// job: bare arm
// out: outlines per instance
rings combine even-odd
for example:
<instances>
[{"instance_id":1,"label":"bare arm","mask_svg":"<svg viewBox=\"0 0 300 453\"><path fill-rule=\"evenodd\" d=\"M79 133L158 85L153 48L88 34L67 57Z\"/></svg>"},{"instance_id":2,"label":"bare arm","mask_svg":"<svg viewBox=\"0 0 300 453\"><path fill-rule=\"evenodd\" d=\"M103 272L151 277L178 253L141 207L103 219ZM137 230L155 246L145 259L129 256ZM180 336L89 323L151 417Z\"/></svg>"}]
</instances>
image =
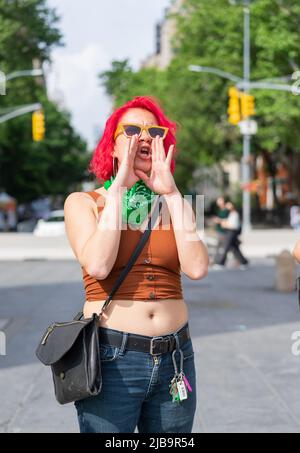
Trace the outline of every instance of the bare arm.
<instances>
[{"instance_id":1,"label":"bare arm","mask_svg":"<svg viewBox=\"0 0 300 453\"><path fill-rule=\"evenodd\" d=\"M226 220L224 220L220 222L221 227L225 229L231 230L235 228L232 228L232 225Z\"/></svg>"},{"instance_id":2,"label":"bare arm","mask_svg":"<svg viewBox=\"0 0 300 453\"><path fill-rule=\"evenodd\" d=\"M293 254L296 260L300 263L300 241L298 241L294 249Z\"/></svg>"},{"instance_id":3,"label":"bare arm","mask_svg":"<svg viewBox=\"0 0 300 453\"><path fill-rule=\"evenodd\" d=\"M189 278L197 280L207 276L209 260L207 249L197 234L195 218L192 208L188 201L184 200L176 186L174 178L170 170L171 161L174 153L175 146L171 145L166 156L162 138L157 137L152 142L152 168L150 176L141 171L135 171L138 175L146 184L149 188L158 194L163 195L166 201L170 214L174 230L175 237L181 269Z\"/></svg>"},{"instance_id":4,"label":"bare arm","mask_svg":"<svg viewBox=\"0 0 300 453\"><path fill-rule=\"evenodd\" d=\"M121 233L121 229L117 227L113 229L113 225L119 225L120 203L119 196L112 194L107 197L104 208L98 221L95 215L95 203L88 196L83 193L73 193L65 200L65 222L67 235L71 246L79 262L91 276L101 280L106 278L115 263L119 247Z\"/></svg>"},{"instance_id":5,"label":"bare arm","mask_svg":"<svg viewBox=\"0 0 300 453\"><path fill-rule=\"evenodd\" d=\"M107 192L106 202L99 221L96 217L95 208L95 204L88 195L81 193L73 193L65 200L65 214L66 232L72 248L79 262L92 277L102 280L108 276L116 260L119 248L121 233L121 214L122 188L130 188L138 179L133 171L133 165L138 145L138 137L136 136L128 140L128 147L124 151L124 156L115 180Z\"/></svg>"},{"instance_id":6,"label":"bare arm","mask_svg":"<svg viewBox=\"0 0 300 453\"><path fill-rule=\"evenodd\" d=\"M186 274L190 278L194 280L199 280L205 277L208 271L209 259L207 249L203 242L200 239L196 230L195 216L192 208L189 202L182 197L179 191L177 191L173 194L164 196L168 207L173 225L180 263L182 272Z\"/></svg>"}]
</instances>

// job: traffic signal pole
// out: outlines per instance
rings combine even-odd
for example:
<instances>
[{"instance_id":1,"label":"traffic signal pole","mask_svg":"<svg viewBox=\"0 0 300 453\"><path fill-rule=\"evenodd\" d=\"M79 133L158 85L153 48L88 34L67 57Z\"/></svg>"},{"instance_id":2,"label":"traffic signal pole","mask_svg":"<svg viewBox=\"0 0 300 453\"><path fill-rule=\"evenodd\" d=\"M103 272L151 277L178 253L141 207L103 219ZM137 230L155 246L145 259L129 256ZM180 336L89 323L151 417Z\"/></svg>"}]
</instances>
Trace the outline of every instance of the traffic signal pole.
<instances>
[{"instance_id":1,"label":"traffic signal pole","mask_svg":"<svg viewBox=\"0 0 300 453\"><path fill-rule=\"evenodd\" d=\"M243 192L243 228L245 232L251 230L251 194L248 187L251 180L250 167L251 135L247 134L243 134L243 149L242 170ZM244 82L244 90L245 94L249 94L250 76L250 0L244 0Z\"/></svg>"},{"instance_id":2,"label":"traffic signal pole","mask_svg":"<svg viewBox=\"0 0 300 453\"><path fill-rule=\"evenodd\" d=\"M250 165L251 147L251 135L257 134L257 124L253 121L249 121L249 118L255 114L254 107L254 98L248 94L250 89L275 90L288 92L299 95L300 93L300 87L294 85L282 83L294 79L293 75L253 81L250 80L250 6L251 0L242 0L244 11L244 43L243 62L244 70L243 79L235 75L216 68L197 65L189 65L188 70L198 72L204 72L215 75L234 82L237 95L231 88L229 92L230 104L228 111L229 115L229 123L233 125L239 125L243 138L242 178L243 188L243 216L244 230L251 230L251 194L249 190L249 186L251 181ZM236 118L235 105L234 99L238 96L243 96L244 103L246 114L242 114L243 121L238 122ZM229 0L230 3L235 5L237 0ZM243 93L238 92L243 89Z\"/></svg>"},{"instance_id":3,"label":"traffic signal pole","mask_svg":"<svg viewBox=\"0 0 300 453\"><path fill-rule=\"evenodd\" d=\"M40 111L42 116L42 106L39 102L38 103L32 104L4 109L5 113L2 115L0 115L0 124L4 123L10 120L29 113ZM0 95L6 95L6 82L20 77L30 76L34 76L34 77L43 75L43 69L34 69L31 70L16 71L6 75L0 70ZM39 133L40 135L36 141L41 141L43 137L45 131L43 122L42 127L38 123L38 127L43 130ZM44 121L44 118L39 122ZM4 111L0 110L0 113Z\"/></svg>"},{"instance_id":4,"label":"traffic signal pole","mask_svg":"<svg viewBox=\"0 0 300 453\"><path fill-rule=\"evenodd\" d=\"M0 116L0 123L3 123L10 120L23 115L33 112L42 108L42 105L39 103L35 103L37 104L32 104L14 109L14 110L4 115Z\"/></svg>"},{"instance_id":5,"label":"traffic signal pole","mask_svg":"<svg viewBox=\"0 0 300 453\"><path fill-rule=\"evenodd\" d=\"M26 77L30 76L31 77L35 77L44 75L44 73L42 69L33 69L31 70L27 70L15 71L11 73L6 75L4 72L0 71L0 95L6 96L6 83L11 80L22 77Z\"/></svg>"}]
</instances>

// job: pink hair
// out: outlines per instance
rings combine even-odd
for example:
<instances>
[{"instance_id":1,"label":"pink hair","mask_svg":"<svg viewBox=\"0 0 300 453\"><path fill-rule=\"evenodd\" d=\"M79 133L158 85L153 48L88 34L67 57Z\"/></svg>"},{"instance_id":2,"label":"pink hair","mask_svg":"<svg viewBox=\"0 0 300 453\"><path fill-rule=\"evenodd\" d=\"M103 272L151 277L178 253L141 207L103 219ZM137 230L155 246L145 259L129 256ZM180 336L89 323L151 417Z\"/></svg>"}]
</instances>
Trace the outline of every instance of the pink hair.
<instances>
[{"instance_id":1,"label":"pink hair","mask_svg":"<svg viewBox=\"0 0 300 453\"><path fill-rule=\"evenodd\" d=\"M177 127L176 123L167 118L164 113L158 102L155 98L147 96L139 96L134 98L113 112L113 114L108 118L103 135L96 148L89 166L89 172L92 173L100 180L106 181L113 175L113 160L112 153L114 146L114 134L121 118L130 108L141 108L149 111L153 113L157 120L159 125L169 128L169 131L164 141L164 146L167 155L170 146L174 144L176 148L176 133ZM175 168L175 162L172 158L171 169L172 174L174 174Z\"/></svg>"}]
</instances>

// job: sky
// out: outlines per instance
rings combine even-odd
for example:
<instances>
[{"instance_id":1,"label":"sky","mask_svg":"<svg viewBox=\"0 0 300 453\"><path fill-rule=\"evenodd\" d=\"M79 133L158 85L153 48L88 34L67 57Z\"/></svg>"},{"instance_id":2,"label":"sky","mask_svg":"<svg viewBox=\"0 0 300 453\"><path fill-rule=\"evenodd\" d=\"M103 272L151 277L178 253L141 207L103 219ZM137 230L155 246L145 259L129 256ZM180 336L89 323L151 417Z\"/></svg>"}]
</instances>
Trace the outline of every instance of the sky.
<instances>
[{"instance_id":1,"label":"sky","mask_svg":"<svg viewBox=\"0 0 300 453\"><path fill-rule=\"evenodd\" d=\"M111 111L111 102L100 83L97 76L100 72L110 69L111 60L119 60L127 58L134 69L138 69L141 63L155 51L155 25L163 19L165 10L170 4L171 0L48 0L49 7L55 8L61 19L58 25L64 37L64 47L54 49L51 55L51 66L46 67L46 75L49 98L59 101L72 115L72 124L82 137L87 140L90 149L93 149L100 136L107 118Z\"/></svg>"}]
</instances>

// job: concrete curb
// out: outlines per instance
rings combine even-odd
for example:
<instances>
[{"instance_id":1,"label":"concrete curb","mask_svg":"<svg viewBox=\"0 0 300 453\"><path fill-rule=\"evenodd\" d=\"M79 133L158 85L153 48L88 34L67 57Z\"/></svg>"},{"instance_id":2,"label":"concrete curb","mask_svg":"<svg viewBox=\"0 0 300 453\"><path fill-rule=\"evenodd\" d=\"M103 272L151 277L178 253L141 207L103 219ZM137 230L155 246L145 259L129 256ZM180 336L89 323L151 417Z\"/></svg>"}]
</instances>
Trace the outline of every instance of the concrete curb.
<instances>
[{"instance_id":1,"label":"concrete curb","mask_svg":"<svg viewBox=\"0 0 300 453\"><path fill-rule=\"evenodd\" d=\"M50 237L37 237L30 233L4 233L0 235L0 261L48 260L74 260L75 258L66 236ZM283 229L281 230L254 230L242 235L242 244L241 248L246 257L253 258L261 258L274 257L278 255L284 250L292 251L296 243L300 238L300 233L290 230ZM209 230L204 233L199 231L199 235L209 246L213 247L217 240Z\"/></svg>"}]
</instances>

